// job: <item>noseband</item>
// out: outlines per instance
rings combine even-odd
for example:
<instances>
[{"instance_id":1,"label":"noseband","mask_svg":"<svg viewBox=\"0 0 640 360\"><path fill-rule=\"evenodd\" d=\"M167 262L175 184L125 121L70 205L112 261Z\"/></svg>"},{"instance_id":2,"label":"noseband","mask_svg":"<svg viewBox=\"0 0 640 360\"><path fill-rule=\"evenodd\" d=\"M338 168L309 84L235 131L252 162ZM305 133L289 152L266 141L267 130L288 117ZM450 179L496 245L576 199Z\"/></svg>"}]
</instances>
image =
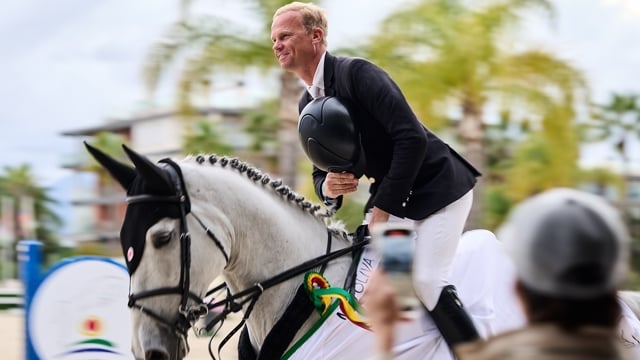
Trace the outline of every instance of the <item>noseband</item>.
<instances>
[{"instance_id":1,"label":"noseband","mask_svg":"<svg viewBox=\"0 0 640 360\"><path fill-rule=\"evenodd\" d=\"M166 164L164 168L175 186L176 195L161 195L145 194L126 197L127 204L158 202L178 204L180 211L180 258L181 262L179 283L173 287L164 287L137 293L129 293L128 306L139 310L172 330L180 336L186 338L188 330L197 319L208 312L208 307L200 296L190 290L191 241L186 218L189 212L194 217L214 242L225 258L226 262L230 261L229 257L222 244L209 228L192 212L187 211L187 205L189 201L182 174L178 165L170 159L164 159L160 162ZM154 311L139 304L137 300L158 296L176 294L181 296L180 304L177 310L178 315L176 320L172 322ZM197 305L189 307L189 300L193 301Z\"/></svg>"}]
</instances>

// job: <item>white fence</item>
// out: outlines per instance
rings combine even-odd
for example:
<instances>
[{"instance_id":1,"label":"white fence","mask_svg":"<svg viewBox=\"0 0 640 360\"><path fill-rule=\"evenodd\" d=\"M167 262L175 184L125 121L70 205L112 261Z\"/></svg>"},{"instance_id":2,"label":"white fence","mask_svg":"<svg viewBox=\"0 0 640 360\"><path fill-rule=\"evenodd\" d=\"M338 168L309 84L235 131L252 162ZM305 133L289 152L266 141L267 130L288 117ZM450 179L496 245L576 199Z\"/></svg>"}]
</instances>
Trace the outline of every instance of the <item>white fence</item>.
<instances>
[{"instance_id":1,"label":"white fence","mask_svg":"<svg viewBox=\"0 0 640 360\"><path fill-rule=\"evenodd\" d=\"M23 290L16 288L8 288L4 289L0 289L0 310L12 308L23 307L24 303Z\"/></svg>"}]
</instances>

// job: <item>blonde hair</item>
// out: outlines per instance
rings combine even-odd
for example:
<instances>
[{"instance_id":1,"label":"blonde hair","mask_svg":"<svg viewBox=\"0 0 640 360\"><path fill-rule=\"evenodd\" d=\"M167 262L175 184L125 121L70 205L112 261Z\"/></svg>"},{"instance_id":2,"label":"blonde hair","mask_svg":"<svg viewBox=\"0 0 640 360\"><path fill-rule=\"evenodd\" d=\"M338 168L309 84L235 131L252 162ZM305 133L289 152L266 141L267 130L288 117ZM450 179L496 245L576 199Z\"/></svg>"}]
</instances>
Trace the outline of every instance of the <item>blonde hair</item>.
<instances>
[{"instance_id":1,"label":"blonde hair","mask_svg":"<svg viewBox=\"0 0 640 360\"><path fill-rule=\"evenodd\" d=\"M307 33L311 32L314 28L320 28L323 32L323 37L322 41L323 45L327 46L328 23L324 9L312 3L304 3L296 1L283 6L276 10L274 14L273 19L282 14L291 11L299 13L302 19L302 24L307 32Z\"/></svg>"}]
</instances>

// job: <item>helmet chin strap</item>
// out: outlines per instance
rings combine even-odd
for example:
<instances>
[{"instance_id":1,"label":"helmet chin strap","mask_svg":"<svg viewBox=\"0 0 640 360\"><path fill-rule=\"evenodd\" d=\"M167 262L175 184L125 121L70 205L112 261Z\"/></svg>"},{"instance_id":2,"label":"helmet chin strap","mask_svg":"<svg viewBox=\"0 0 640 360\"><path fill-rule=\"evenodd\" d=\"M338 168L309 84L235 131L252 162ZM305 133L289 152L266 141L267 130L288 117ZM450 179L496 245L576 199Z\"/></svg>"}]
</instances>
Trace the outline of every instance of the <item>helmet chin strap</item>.
<instances>
[{"instance_id":1,"label":"helmet chin strap","mask_svg":"<svg viewBox=\"0 0 640 360\"><path fill-rule=\"evenodd\" d=\"M340 173L352 173L356 179L360 178L363 174L356 169L355 170L353 166L349 166L345 165L346 166L329 166L327 170L329 171L327 172Z\"/></svg>"},{"instance_id":2,"label":"helmet chin strap","mask_svg":"<svg viewBox=\"0 0 640 360\"><path fill-rule=\"evenodd\" d=\"M351 172L351 167L349 166L329 166L328 169L329 172L340 173Z\"/></svg>"}]
</instances>

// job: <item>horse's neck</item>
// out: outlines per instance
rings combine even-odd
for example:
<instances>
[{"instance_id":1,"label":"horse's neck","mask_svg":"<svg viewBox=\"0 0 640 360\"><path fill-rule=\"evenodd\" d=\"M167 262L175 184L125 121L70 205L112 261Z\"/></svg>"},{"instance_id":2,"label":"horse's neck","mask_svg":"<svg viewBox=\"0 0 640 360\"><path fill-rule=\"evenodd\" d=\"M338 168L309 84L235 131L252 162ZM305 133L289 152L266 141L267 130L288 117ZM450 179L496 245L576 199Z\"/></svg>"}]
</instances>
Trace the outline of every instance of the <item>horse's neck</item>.
<instances>
[{"instance_id":1,"label":"horse's neck","mask_svg":"<svg viewBox=\"0 0 640 360\"><path fill-rule=\"evenodd\" d=\"M230 258L224 269L223 275L229 287L234 293L251 287L312 258L320 256L326 252L327 240L327 229L323 222L303 210L295 204L277 195L269 185L263 187L231 170L185 166L183 172L196 172L187 178L193 181L187 185L192 195L192 207L207 217L209 223L218 225L218 231L226 242L223 246L227 249ZM251 337L254 346L260 347L265 337L283 313L302 282L303 274L269 289L262 294L248 320ZM342 285L349 263L349 257L343 257L327 268L325 275L332 285ZM336 237L333 242L333 249L345 247L347 242Z\"/></svg>"},{"instance_id":2,"label":"horse's neck","mask_svg":"<svg viewBox=\"0 0 640 360\"><path fill-rule=\"evenodd\" d=\"M250 234L244 239L246 245L242 251L242 261L237 261L232 268L225 272L230 287L237 291L268 279L286 270L291 269L309 259L323 255L326 251L327 241L327 231L324 227L311 224L303 233L296 229L300 227L304 228L304 222L297 222L292 219L286 221L280 226L275 226L270 229L265 229L261 232ZM250 331L252 343L256 348L260 348L265 338L276 322L282 315L302 284L302 273L292 279L271 288L263 293L247 321ZM344 257L327 268L324 275L329 279L330 283L338 286L342 285L349 264ZM333 239L334 244L333 249L345 246L344 242L337 239ZM303 331L307 331L315 317L302 327Z\"/></svg>"}]
</instances>

